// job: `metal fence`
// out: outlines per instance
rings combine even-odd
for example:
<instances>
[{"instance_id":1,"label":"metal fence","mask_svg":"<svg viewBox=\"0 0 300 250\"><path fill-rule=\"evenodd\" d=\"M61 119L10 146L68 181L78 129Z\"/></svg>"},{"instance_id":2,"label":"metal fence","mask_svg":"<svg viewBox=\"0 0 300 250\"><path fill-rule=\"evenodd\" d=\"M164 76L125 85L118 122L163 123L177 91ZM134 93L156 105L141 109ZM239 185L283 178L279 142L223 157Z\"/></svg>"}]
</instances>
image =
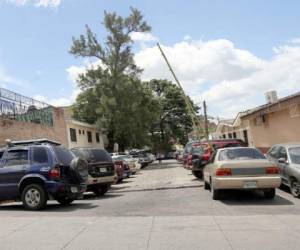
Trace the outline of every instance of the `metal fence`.
<instances>
[{"instance_id":1,"label":"metal fence","mask_svg":"<svg viewBox=\"0 0 300 250\"><path fill-rule=\"evenodd\" d=\"M50 105L33 99L13 92L2 88L0 88L0 117L8 119L12 119L16 120L36 123L45 125L49 126L53 126L53 109Z\"/></svg>"}]
</instances>

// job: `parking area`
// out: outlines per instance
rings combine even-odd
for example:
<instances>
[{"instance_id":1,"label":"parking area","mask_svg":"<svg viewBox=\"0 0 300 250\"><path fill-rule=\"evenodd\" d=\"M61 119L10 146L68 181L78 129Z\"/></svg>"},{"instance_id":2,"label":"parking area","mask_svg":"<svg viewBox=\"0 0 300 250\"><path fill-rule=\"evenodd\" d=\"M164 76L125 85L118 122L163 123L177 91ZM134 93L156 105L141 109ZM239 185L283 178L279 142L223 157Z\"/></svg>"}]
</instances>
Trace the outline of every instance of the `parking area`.
<instances>
[{"instance_id":1,"label":"parking area","mask_svg":"<svg viewBox=\"0 0 300 250\"><path fill-rule=\"evenodd\" d=\"M154 163L136 175L126 180L121 184L114 185L106 195L100 198L88 193L83 199L75 202L69 206L62 206L50 201L46 210L35 212L25 211L20 203L1 204L0 209L0 238L1 246L5 249L38 249L42 246L46 249L99 249L99 245L103 249L284 249L297 249L300 242L300 200L292 197L288 190L278 190L274 200L266 200L260 193L234 192L227 193L220 201L212 200L211 193L203 189L203 182L195 179L193 175L171 159L160 164ZM29 237L34 233L35 237Z\"/></svg>"}]
</instances>

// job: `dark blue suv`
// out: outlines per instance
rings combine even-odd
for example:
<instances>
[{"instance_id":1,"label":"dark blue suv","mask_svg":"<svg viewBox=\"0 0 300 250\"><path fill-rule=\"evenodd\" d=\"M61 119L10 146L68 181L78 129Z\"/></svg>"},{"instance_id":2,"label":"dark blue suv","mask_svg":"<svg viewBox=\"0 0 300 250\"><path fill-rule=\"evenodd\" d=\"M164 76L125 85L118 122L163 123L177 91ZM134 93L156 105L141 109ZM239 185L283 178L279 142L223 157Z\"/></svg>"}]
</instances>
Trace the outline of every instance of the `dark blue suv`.
<instances>
[{"instance_id":1,"label":"dark blue suv","mask_svg":"<svg viewBox=\"0 0 300 250\"><path fill-rule=\"evenodd\" d=\"M53 199L64 205L70 204L74 200L78 198L85 191L86 187L85 183L88 177L88 167L86 161L78 158L69 150L63 147L58 143L44 139L42 140L12 142L3 152L0 162L0 200L21 200L26 208L32 210L39 210L45 207L49 199Z\"/></svg>"}]
</instances>

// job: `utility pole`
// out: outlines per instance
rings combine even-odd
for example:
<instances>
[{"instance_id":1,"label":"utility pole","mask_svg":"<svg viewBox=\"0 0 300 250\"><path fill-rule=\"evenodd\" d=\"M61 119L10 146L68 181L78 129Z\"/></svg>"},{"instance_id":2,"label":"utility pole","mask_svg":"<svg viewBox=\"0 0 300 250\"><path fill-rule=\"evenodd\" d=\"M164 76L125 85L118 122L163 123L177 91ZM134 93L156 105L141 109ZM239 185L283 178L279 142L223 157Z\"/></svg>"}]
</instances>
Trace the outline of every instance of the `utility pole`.
<instances>
[{"instance_id":1,"label":"utility pole","mask_svg":"<svg viewBox=\"0 0 300 250\"><path fill-rule=\"evenodd\" d=\"M200 120L198 117L190 101L186 95L178 79L169 62L167 58L159 44L158 42L157 45L168 67L174 79L181 91L185 102L190 116L193 124L193 129L196 131L198 139L199 141L201 138L201 132L200 134L201 124Z\"/></svg>"},{"instance_id":2,"label":"utility pole","mask_svg":"<svg viewBox=\"0 0 300 250\"><path fill-rule=\"evenodd\" d=\"M205 128L205 137L208 142L209 139L208 125L207 112L207 108L206 103L204 100L203 103L204 116Z\"/></svg>"}]
</instances>

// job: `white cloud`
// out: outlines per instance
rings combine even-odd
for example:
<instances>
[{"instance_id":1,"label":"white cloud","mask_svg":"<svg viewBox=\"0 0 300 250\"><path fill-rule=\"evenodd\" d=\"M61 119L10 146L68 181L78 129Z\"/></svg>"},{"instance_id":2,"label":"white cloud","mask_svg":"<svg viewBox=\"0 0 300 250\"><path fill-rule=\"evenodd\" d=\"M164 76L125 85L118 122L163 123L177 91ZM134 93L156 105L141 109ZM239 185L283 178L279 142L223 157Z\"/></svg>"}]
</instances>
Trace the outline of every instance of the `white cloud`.
<instances>
[{"instance_id":1,"label":"white cloud","mask_svg":"<svg viewBox=\"0 0 300 250\"><path fill-rule=\"evenodd\" d=\"M158 38L152 34L151 33L137 32L132 32L131 35L131 39L136 42L153 42L158 41Z\"/></svg>"},{"instance_id":2,"label":"white cloud","mask_svg":"<svg viewBox=\"0 0 300 250\"><path fill-rule=\"evenodd\" d=\"M190 38L170 46L163 46L164 51L174 69L186 92L197 102L207 101L212 115L220 116L235 117L237 112L263 104L264 100L264 92L275 89L282 94L288 94L300 90L300 70L299 66L300 60L300 45L296 44L289 45L285 45L275 48L273 58L266 60L259 58L248 51L236 48L231 41L223 39L208 41L191 41ZM143 49L135 55L136 64L144 69L142 77L146 80L154 78L173 79L157 47L143 48Z\"/></svg>"},{"instance_id":3,"label":"white cloud","mask_svg":"<svg viewBox=\"0 0 300 250\"><path fill-rule=\"evenodd\" d=\"M74 88L72 94L71 92L71 96L66 96L57 98L53 98L53 99L47 97L43 95L36 95L32 98L39 101L44 102L57 107L63 106L67 106L71 105L75 102L76 98L80 92L80 91L78 88Z\"/></svg>"},{"instance_id":4,"label":"white cloud","mask_svg":"<svg viewBox=\"0 0 300 250\"><path fill-rule=\"evenodd\" d=\"M15 5L19 6L23 6L28 4L32 4L37 7L58 7L61 3L62 0L4 0L4 1L15 4Z\"/></svg>"},{"instance_id":5,"label":"white cloud","mask_svg":"<svg viewBox=\"0 0 300 250\"><path fill-rule=\"evenodd\" d=\"M8 85L15 84L13 85L23 86L27 84L23 81L12 76L6 72L4 68L0 67L0 87L5 87L7 89Z\"/></svg>"},{"instance_id":6,"label":"white cloud","mask_svg":"<svg viewBox=\"0 0 300 250\"><path fill-rule=\"evenodd\" d=\"M230 40L222 39L207 41L194 41L189 37L182 41L171 46L162 46L162 47L185 90L193 99L197 103L207 100L210 115L225 117L235 117L238 112L260 105L264 103L264 92L271 90L277 90L280 96L283 96L295 92L300 91L300 44L289 43L275 48L273 58L266 60L258 57L249 51L237 48ZM142 80L149 80L155 78L173 80L172 76L157 47L153 46L151 47L143 47L135 55L135 60L138 66L144 69L142 76ZM85 62L83 66L71 66L67 70L70 79L75 83L78 74L82 73L89 67L99 64L99 62L93 63Z\"/></svg>"}]
</instances>

